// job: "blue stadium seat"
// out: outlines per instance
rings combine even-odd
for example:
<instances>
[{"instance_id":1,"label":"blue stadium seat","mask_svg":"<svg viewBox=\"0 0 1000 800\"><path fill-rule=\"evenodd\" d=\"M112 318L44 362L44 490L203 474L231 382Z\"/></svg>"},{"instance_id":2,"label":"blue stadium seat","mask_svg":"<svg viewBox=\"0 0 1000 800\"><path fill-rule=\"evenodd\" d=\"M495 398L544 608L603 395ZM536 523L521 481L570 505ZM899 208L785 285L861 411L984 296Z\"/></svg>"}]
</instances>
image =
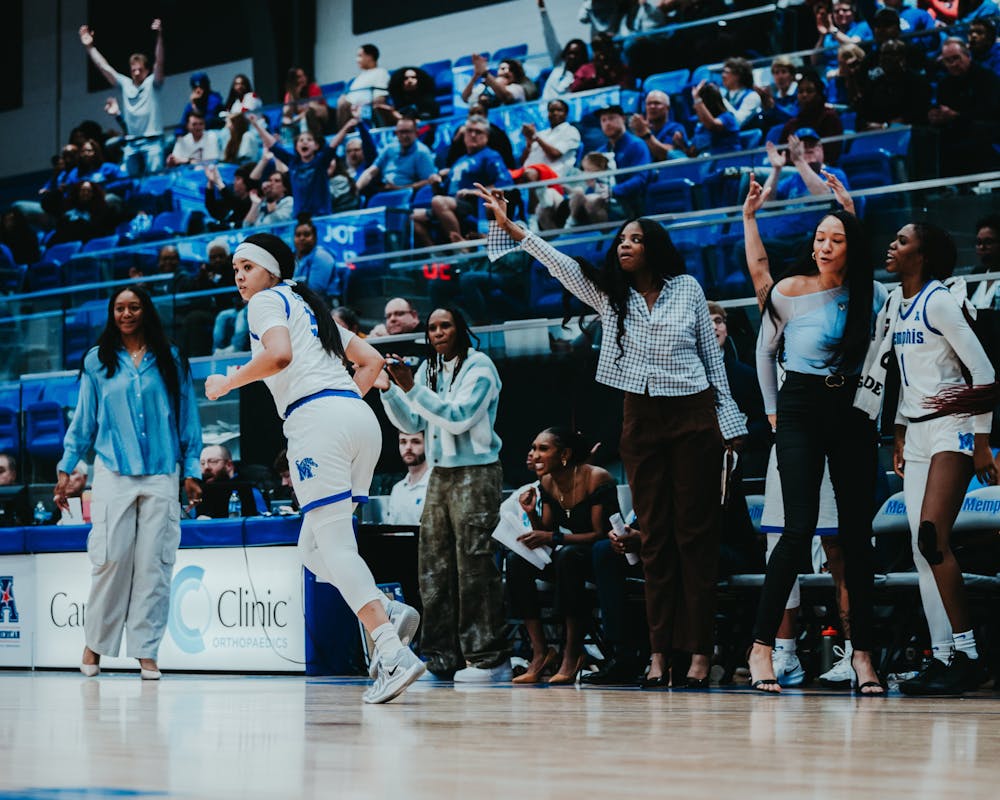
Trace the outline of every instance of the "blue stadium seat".
<instances>
[{"instance_id":1,"label":"blue stadium seat","mask_svg":"<svg viewBox=\"0 0 1000 800\"><path fill-rule=\"evenodd\" d=\"M0 243L0 269L9 269L17 266L14 260L13 254L6 244Z\"/></svg>"},{"instance_id":2,"label":"blue stadium seat","mask_svg":"<svg viewBox=\"0 0 1000 800\"><path fill-rule=\"evenodd\" d=\"M676 213L694 211L694 182L685 178L655 180L647 184L645 206L647 214Z\"/></svg>"},{"instance_id":3,"label":"blue stadium seat","mask_svg":"<svg viewBox=\"0 0 1000 800\"><path fill-rule=\"evenodd\" d=\"M28 404L25 409L25 449L30 457L49 459L61 457L63 449L63 441L66 431L66 425L62 406L54 401L43 401Z\"/></svg>"},{"instance_id":4,"label":"blue stadium seat","mask_svg":"<svg viewBox=\"0 0 1000 800\"><path fill-rule=\"evenodd\" d=\"M891 163L891 155L883 149L857 153L852 148L851 152L841 157L838 166L846 173L852 190L886 186L895 183Z\"/></svg>"},{"instance_id":5,"label":"blue stadium seat","mask_svg":"<svg viewBox=\"0 0 1000 800\"><path fill-rule=\"evenodd\" d=\"M775 144L779 144L780 138L784 128L784 123L779 123L779 124L772 126L767 132L764 138L764 142L770 142Z\"/></svg>"},{"instance_id":6,"label":"blue stadium seat","mask_svg":"<svg viewBox=\"0 0 1000 800\"><path fill-rule=\"evenodd\" d=\"M452 63L455 68L467 66L471 66L472 62L472 54L468 54L459 57ZM489 60L490 54L486 51L480 51L479 54Z\"/></svg>"},{"instance_id":7,"label":"blue stadium seat","mask_svg":"<svg viewBox=\"0 0 1000 800\"><path fill-rule=\"evenodd\" d=\"M439 116L445 116L452 115L454 108L454 77L452 71L452 64L450 60L445 59L439 61L429 62L420 66L433 78L435 99L439 106Z\"/></svg>"},{"instance_id":8,"label":"blue stadium seat","mask_svg":"<svg viewBox=\"0 0 1000 800\"><path fill-rule=\"evenodd\" d=\"M66 312L63 332L63 364L66 369L80 368L82 358L93 345L95 336L92 320L94 315L92 311L96 302L92 301L77 308L71 309ZM101 307L107 306L105 302L100 302Z\"/></svg>"},{"instance_id":9,"label":"blue stadium seat","mask_svg":"<svg viewBox=\"0 0 1000 800\"><path fill-rule=\"evenodd\" d=\"M695 68L691 75L689 85L696 86L703 80L711 82L719 83L721 76L713 72L709 65L702 65Z\"/></svg>"},{"instance_id":10,"label":"blue stadium seat","mask_svg":"<svg viewBox=\"0 0 1000 800\"><path fill-rule=\"evenodd\" d=\"M15 263L13 256L9 248L4 244L0 244L0 292L11 294L21 292L21 284L23 279L24 267Z\"/></svg>"},{"instance_id":11,"label":"blue stadium seat","mask_svg":"<svg viewBox=\"0 0 1000 800\"><path fill-rule=\"evenodd\" d=\"M150 233L158 234L177 235L182 235L186 234L190 216L190 212L186 211L181 211L174 210L170 211L164 211L156 215L153 220L150 229Z\"/></svg>"},{"instance_id":12,"label":"blue stadium seat","mask_svg":"<svg viewBox=\"0 0 1000 800\"><path fill-rule=\"evenodd\" d=\"M687 272L698 280L706 294L710 294L713 288L709 273L706 267L704 249L699 243L681 240L674 243L683 258Z\"/></svg>"},{"instance_id":13,"label":"blue stadium seat","mask_svg":"<svg viewBox=\"0 0 1000 800\"><path fill-rule=\"evenodd\" d=\"M451 73L452 63L450 59L443 59L441 60L426 62L419 67L430 75L430 76L436 80L439 74L443 72Z\"/></svg>"},{"instance_id":14,"label":"blue stadium seat","mask_svg":"<svg viewBox=\"0 0 1000 800\"><path fill-rule=\"evenodd\" d=\"M410 202L411 208L429 208L434 195L433 186L429 185L425 185L414 193Z\"/></svg>"},{"instance_id":15,"label":"blue stadium seat","mask_svg":"<svg viewBox=\"0 0 1000 800\"><path fill-rule=\"evenodd\" d=\"M86 256L78 256L68 261L62 265L62 285L69 287L102 282L106 281L105 260Z\"/></svg>"},{"instance_id":16,"label":"blue stadium seat","mask_svg":"<svg viewBox=\"0 0 1000 800\"><path fill-rule=\"evenodd\" d=\"M23 287L26 293L57 289L62 288L62 277L61 264L44 260L27 268L24 276Z\"/></svg>"},{"instance_id":17,"label":"blue stadium seat","mask_svg":"<svg viewBox=\"0 0 1000 800\"><path fill-rule=\"evenodd\" d=\"M748 150L760 147L763 136L763 132L759 129L750 129L748 130L740 130L739 135L741 149Z\"/></svg>"},{"instance_id":18,"label":"blue stadium seat","mask_svg":"<svg viewBox=\"0 0 1000 800\"><path fill-rule=\"evenodd\" d=\"M0 267L0 293L11 294L20 294L23 290L24 277L27 268L23 265L14 265L10 267Z\"/></svg>"},{"instance_id":19,"label":"blue stadium seat","mask_svg":"<svg viewBox=\"0 0 1000 800\"><path fill-rule=\"evenodd\" d=\"M522 62L528 53L528 45L525 43L500 48L493 53L492 63L498 64L507 59L515 59Z\"/></svg>"},{"instance_id":20,"label":"blue stadium seat","mask_svg":"<svg viewBox=\"0 0 1000 800\"><path fill-rule=\"evenodd\" d=\"M111 236L97 237L86 242L82 247L80 252L86 253L91 252L109 250L114 249L118 244L119 236L116 234Z\"/></svg>"},{"instance_id":21,"label":"blue stadium seat","mask_svg":"<svg viewBox=\"0 0 1000 800\"><path fill-rule=\"evenodd\" d=\"M48 247L43 254L43 259L48 262L52 262L56 264L61 264L66 261L81 249L82 245L81 241L73 241L55 244Z\"/></svg>"},{"instance_id":22,"label":"blue stadium seat","mask_svg":"<svg viewBox=\"0 0 1000 800\"><path fill-rule=\"evenodd\" d=\"M344 92L346 85L346 81L338 81L330 83L323 84L319 87L325 98L330 98L337 97Z\"/></svg>"},{"instance_id":23,"label":"blue stadium seat","mask_svg":"<svg viewBox=\"0 0 1000 800\"><path fill-rule=\"evenodd\" d=\"M399 189L379 192L371 196L367 201L366 208L372 208L384 207L391 208L409 208L412 192L410 189Z\"/></svg>"},{"instance_id":24,"label":"blue stadium seat","mask_svg":"<svg viewBox=\"0 0 1000 800\"><path fill-rule=\"evenodd\" d=\"M654 90L659 90L671 95L681 92L689 83L691 78L690 70L685 69L653 74L646 77L642 85L643 92L647 93Z\"/></svg>"},{"instance_id":25,"label":"blue stadium seat","mask_svg":"<svg viewBox=\"0 0 1000 800\"><path fill-rule=\"evenodd\" d=\"M17 457L20 453L20 433L18 415L18 410L4 406L0 408L0 452L5 452L13 454Z\"/></svg>"},{"instance_id":26,"label":"blue stadium seat","mask_svg":"<svg viewBox=\"0 0 1000 800\"><path fill-rule=\"evenodd\" d=\"M911 135L911 129L907 127L899 127L897 128L889 128L882 132L876 134L860 136L850 141L848 153L852 155L867 153L884 153L888 156L896 156L905 157L909 150Z\"/></svg>"}]
</instances>

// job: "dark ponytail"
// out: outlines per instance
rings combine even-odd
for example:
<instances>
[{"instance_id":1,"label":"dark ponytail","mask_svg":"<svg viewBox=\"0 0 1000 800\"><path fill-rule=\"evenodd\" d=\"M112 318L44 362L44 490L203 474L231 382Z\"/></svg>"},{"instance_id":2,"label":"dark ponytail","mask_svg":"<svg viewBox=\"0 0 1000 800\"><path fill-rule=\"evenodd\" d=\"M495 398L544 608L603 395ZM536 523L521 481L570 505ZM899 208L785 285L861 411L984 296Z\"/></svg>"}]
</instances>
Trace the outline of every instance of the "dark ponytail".
<instances>
[{"instance_id":1,"label":"dark ponytail","mask_svg":"<svg viewBox=\"0 0 1000 800\"><path fill-rule=\"evenodd\" d=\"M561 450L570 450L572 454L567 462L567 466L577 466L587 463L590 459L594 443L580 432L564 426L554 426L545 429L542 433L552 436L557 447Z\"/></svg>"},{"instance_id":2,"label":"dark ponytail","mask_svg":"<svg viewBox=\"0 0 1000 800\"><path fill-rule=\"evenodd\" d=\"M345 352L338 327L333 319L329 308L320 295L301 282L297 282L290 286L293 292L300 296L312 311L321 345L326 352L338 357L349 372L353 374L353 368ZM243 241L262 247L274 256L279 266L282 280L291 280L295 270L295 260L292 251L285 242L275 235L267 233L258 233L248 237Z\"/></svg>"}]
</instances>

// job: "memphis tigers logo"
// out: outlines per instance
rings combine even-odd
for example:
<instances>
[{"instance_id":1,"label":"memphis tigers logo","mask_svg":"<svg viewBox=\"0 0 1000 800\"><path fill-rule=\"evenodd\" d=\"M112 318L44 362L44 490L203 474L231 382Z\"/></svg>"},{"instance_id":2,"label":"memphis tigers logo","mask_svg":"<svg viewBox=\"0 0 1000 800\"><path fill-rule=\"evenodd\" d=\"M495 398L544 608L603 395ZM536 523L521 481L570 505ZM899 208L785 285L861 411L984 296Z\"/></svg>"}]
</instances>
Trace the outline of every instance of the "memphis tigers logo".
<instances>
[{"instance_id":1,"label":"memphis tigers logo","mask_svg":"<svg viewBox=\"0 0 1000 800\"><path fill-rule=\"evenodd\" d=\"M959 447L959 451L972 451L974 448L974 433L958 433Z\"/></svg>"},{"instance_id":2,"label":"memphis tigers logo","mask_svg":"<svg viewBox=\"0 0 1000 800\"><path fill-rule=\"evenodd\" d=\"M314 477L314 473L318 466L316 462L310 457L295 461L298 473L299 480L306 480Z\"/></svg>"}]
</instances>

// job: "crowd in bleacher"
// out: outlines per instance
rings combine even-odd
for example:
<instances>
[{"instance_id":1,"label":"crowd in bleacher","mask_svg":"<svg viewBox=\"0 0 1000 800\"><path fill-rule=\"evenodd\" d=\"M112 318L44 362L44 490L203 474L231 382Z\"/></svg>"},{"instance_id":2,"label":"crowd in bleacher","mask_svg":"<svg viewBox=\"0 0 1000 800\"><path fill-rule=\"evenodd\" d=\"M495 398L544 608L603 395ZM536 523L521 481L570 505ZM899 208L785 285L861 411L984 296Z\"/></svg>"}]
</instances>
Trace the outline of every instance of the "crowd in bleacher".
<instances>
[{"instance_id":1,"label":"crowd in bleacher","mask_svg":"<svg viewBox=\"0 0 1000 800\"><path fill-rule=\"evenodd\" d=\"M767 58L760 25L696 26L699 20L723 11L710 3L584 3L579 19L591 26L591 44L578 38L561 45L542 0L538 10L552 65L526 57L526 48L400 68L370 43L359 48L355 78L321 87L300 67L290 68L283 98L259 98L246 74L235 75L224 99L202 71L192 74L190 100L180 112L159 107L166 52L161 23L155 20L155 63L140 53L130 59L128 76L120 73L102 57L90 28L82 27L79 36L92 61L121 96L109 98L106 109L120 130L83 121L54 160L52 176L35 197L18 203L4 217L5 267L23 269L4 283L12 288L50 288L26 277L23 267L46 260L52 245L96 240L103 247L200 231L242 229L376 205L411 208L417 245L456 242L483 235L482 205L470 200L471 183L506 186L528 183L518 214L537 230L561 229L633 216L724 205L724 160L708 165L699 156L733 154L774 142L780 149L739 162L740 166L795 165L796 143L823 139L823 161L806 157L812 171L840 165L838 176L848 190L873 181L869 161L843 135L904 125L929 134L940 165L920 169L929 177L985 172L997 167L1000 126L1000 45L997 41L997 9L991 0L967 0L951 9L914 7L895 0L877 8L823 0L792 11L814 18L816 50ZM143 178L162 169L204 174L204 206L163 221L146 213L175 213L177 209L149 203ZM722 64L677 63L702 53L708 37L729 50ZM572 101L577 93L605 89L597 108ZM653 162L691 162L695 170L651 170ZM807 178L790 196L820 192ZM458 301L478 322L483 309L467 307ZM885 144L889 156L906 155Z\"/></svg>"}]
</instances>

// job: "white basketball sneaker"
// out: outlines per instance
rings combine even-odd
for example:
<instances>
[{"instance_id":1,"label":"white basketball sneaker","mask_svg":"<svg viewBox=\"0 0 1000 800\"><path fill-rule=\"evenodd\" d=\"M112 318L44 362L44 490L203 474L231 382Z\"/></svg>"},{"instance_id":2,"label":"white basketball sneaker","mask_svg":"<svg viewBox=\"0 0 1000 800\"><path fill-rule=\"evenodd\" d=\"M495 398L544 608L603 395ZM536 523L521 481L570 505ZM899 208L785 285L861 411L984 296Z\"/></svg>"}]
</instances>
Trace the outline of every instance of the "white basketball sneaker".
<instances>
[{"instance_id":1,"label":"white basketball sneaker","mask_svg":"<svg viewBox=\"0 0 1000 800\"><path fill-rule=\"evenodd\" d=\"M833 648L834 655L839 658L829 670L819 676L819 681L822 685L832 688L841 688L849 686L854 676L854 672L850 662L853 650L849 642L842 648L836 644Z\"/></svg>"},{"instance_id":2,"label":"white basketball sneaker","mask_svg":"<svg viewBox=\"0 0 1000 800\"><path fill-rule=\"evenodd\" d=\"M805 676L805 671L796 652L787 652L775 650L772 653L772 661L774 672L780 686L784 688L799 686L803 683Z\"/></svg>"},{"instance_id":3,"label":"white basketball sneaker","mask_svg":"<svg viewBox=\"0 0 1000 800\"><path fill-rule=\"evenodd\" d=\"M409 647L420 623L420 614L412 607L399 601L389 600L386 610L389 621L393 626L404 647ZM375 680L378 670L378 657L373 657L369 665L369 677Z\"/></svg>"},{"instance_id":4,"label":"white basketball sneaker","mask_svg":"<svg viewBox=\"0 0 1000 800\"><path fill-rule=\"evenodd\" d=\"M363 693L363 702L373 704L385 703L394 699L404 692L406 688L424 674L427 666L407 647L402 647L392 657L377 656L379 664L374 684Z\"/></svg>"}]
</instances>

